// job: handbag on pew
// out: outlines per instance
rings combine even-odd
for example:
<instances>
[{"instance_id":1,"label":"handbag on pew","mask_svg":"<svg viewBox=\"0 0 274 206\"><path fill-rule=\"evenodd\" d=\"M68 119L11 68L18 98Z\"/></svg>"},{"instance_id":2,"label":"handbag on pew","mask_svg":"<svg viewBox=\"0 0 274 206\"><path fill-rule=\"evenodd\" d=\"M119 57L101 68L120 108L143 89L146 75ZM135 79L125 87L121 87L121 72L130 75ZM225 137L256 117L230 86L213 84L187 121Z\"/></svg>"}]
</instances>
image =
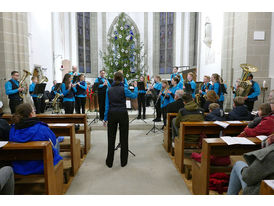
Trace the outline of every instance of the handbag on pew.
<instances>
[{"instance_id":1,"label":"handbag on pew","mask_svg":"<svg viewBox=\"0 0 274 206\"><path fill-rule=\"evenodd\" d=\"M213 166L227 166L231 164L230 156L217 156L211 155L210 160L210 164ZM191 158L198 162L201 162L202 155L203 154L194 152L191 154Z\"/></svg>"}]
</instances>

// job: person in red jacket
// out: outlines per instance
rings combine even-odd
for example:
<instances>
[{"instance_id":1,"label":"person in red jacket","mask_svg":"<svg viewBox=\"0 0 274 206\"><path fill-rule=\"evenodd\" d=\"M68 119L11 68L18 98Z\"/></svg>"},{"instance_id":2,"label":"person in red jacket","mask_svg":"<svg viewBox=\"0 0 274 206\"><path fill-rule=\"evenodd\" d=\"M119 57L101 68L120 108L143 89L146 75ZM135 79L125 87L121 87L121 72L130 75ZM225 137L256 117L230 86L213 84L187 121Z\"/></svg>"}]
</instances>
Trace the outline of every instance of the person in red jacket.
<instances>
[{"instance_id":1,"label":"person in red jacket","mask_svg":"<svg viewBox=\"0 0 274 206\"><path fill-rule=\"evenodd\" d=\"M243 132L238 136L240 137L255 137L259 135L264 135L268 136L274 133L274 114L273 112L268 115L263 117L262 117L261 121L256 127L252 128L246 127ZM269 103L264 103L266 104L262 104L259 108L259 113L258 111L259 116L262 116L262 111L264 111L267 107L271 111L270 107L271 107Z\"/></svg>"}]
</instances>

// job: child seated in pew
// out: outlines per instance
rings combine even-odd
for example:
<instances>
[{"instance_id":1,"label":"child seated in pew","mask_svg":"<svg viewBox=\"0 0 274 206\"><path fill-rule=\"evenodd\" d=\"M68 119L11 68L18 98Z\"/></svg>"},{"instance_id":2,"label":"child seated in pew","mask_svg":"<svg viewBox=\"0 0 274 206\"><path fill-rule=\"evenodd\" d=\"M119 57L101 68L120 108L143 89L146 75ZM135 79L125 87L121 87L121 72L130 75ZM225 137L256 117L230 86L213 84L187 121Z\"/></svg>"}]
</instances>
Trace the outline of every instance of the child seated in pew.
<instances>
[{"instance_id":1,"label":"child seated in pew","mask_svg":"<svg viewBox=\"0 0 274 206\"><path fill-rule=\"evenodd\" d=\"M248 126L245 128L243 132L238 135L238 137L255 137L259 135L265 135L267 136L272 134L273 132L274 134L274 113L271 112L271 108L270 104L269 103L265 103L261 105L260 105L258 113L260 117L262 117L260 123L253 128ZM261 116L266 113L269 112L267 115Z\"/></svg>"},{"instance_id":2,"label":"child seated in pew","mask_svg":"<svg viewBox=\"0 0 274 206\"><path fill-rule=\"evenodd\" d=\"M63 158L59 154L57 149L55 148L57 143L55 134L51 130L46 123L41 122L36 116L35 112L30 104L25 103L16 107L16 111L12 118L13 124L11 126L9 137L9 141L22 143L26 142L35 141L50 141L52 144L53 155L54 165L55 165ZM33 161L15 161L11 164L16 174L26 175L33 174L43 174L44 170L43 160Z\"/></svg>"},{"instance_id":3,"label":"child seated in pew","mask_svg":"<svg viewBox=\"0 0 274 206\"><path fill-rule=\"evenodd\" d=\"M234 120L245 121L249 121L253 119L251 114L248 110L248 109L244 104L245 100L244 97L242 97L238 96L233 99L233 109L228 115L228 120Z\"/></svg>"},{"instance_id":4,"label":"child seated in pew","mask_svg":"<svg viewBox=\"0 0 274 206\"><path fill-rule=\"evenodd\" d=\"M180 122L195 122L204 121L204 118L203 109L200 108L194 101L191 94L187 93L184 93L182 97L184 105L184 108L180 109L177 115L177 117L172 120L172 139L173 141L175 137L178 136L178 131L180 126ZM186 142L198 142L200 137L196 135L187 135L185 139Z\"/></svg>"},{"instance_id":5,"label":"child seated in pew","mask_svg":"<svg viewBox=\"0 0 274 206\"><path fill-rule=\"evenodd\" d=\"M209 106L209 111L210 113L205 117L205 121L225 121L226 119L224 113L225 112L221 109L219 104L215 103L211 103Z\"/></svg>"},{"instance_id":6,"label":"child seated in pew","mask_svg":"<svg viewBox=\"0 0 274 206\"><path fill-rule=\"evenodd\" d=\"M258 195L260 191L260 185L262 180L267 179L274 179L274 166L273 162L274 156L274 135L270 135L266 140L267 144L264 148L244 154L245 162L241 161L237 161L234 165L230 175L228 190L227 195L237 195L243 188L243 195Z\"/></svg>"}]
</instances>

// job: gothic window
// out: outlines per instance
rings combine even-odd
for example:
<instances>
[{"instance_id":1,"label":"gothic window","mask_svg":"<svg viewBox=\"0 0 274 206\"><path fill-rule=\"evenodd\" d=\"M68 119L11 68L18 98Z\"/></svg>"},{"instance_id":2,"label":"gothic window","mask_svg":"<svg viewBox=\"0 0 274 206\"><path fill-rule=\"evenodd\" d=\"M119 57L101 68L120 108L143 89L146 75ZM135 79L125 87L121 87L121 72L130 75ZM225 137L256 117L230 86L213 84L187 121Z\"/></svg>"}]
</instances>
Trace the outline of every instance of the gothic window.
<instances>
[{"instance_id":1,"label":"gothic window","mask_svg":"<svg viewBox=\"0 0 274 206\"><path fill-rule=\"evenodd\" d=\"M77 14L78 34L78 56L79 72L82 73L91 73L91 64L90 45L90 13L86 12L78 12Z\"/></svg>"},{"instance_id":2,"label":"gothic window","mask_svg":"<svg viewBox=\"0 0 274 206\"><path fill-rule=\"evenodd\" d=\"M173 61L173 39L174 17L174 13L170 12L160 12L160 69L159 73L162 74L168 74L172 73Z\"/></svg>"}]
</instances>

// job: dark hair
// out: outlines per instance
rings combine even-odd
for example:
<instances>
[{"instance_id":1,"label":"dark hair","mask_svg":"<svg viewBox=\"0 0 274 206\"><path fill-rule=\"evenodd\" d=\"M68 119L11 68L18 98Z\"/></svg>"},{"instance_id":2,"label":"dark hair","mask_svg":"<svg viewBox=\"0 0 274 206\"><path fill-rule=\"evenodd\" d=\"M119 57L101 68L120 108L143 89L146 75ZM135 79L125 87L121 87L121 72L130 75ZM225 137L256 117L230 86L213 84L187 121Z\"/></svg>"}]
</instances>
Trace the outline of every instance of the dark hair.
<instances>
[{"instance_id":1,"label":"dark hair","mask_svg":"<svg viewBox=\"0 0 274 206\"><path fill-rule=\"evenodd\" d=\"M29 118L29 117L33 110L32 106L28 103L25 103L18 105L16 108L15 114L12 117L12 122L15 124L19 123L23 118Z\"/></svg>"},{"instance_id":2,"label":"dark hair","mask_svg":"<svg viewBox=\"0 0 274 206\"><path fill-rule=\"evenodd\" d=\"M181 78L180 74L176 75L176 76L179 80L180 82Z\"/></svg>"},{"instance_id":3,"label":"dark hair","mask_svg":"<svg viewBox=\"0 0 274 206\"><path fill-rule=\"evenodd\" d=\"M178 70L178 67L176 66L172 67L175 68Z\"/></svg>"},{"instance_id":4,"label":"dark hair","mask_svg":"<svg viewBox=\"0 0 274 206\"><path fill-rule=\"evenodd\" d=\"M249 72L248 77L252 77L250 78L253 79L253 75L254 74L250 73Z\"/></svg>"},{"instance_id":5,"label":"dark hair","mask_svg":"<svg viewBox=\"0 0 274 206\"><path fill-rule=\"evenodd\" d=\"M105 71L104 69L100 70L99 74L100 73L102 73L100 72Z\"/></svg>"},{"instance_id":6,"label":"dark hair","mask_svg":"<svg viewBox=\"0 0 274 206\"><path fill-rule=\"evenodd\" d=\"M177 77L173 77L173 80L178 84L179 83L179 79Z\"/></svg>"},{"instance_id":7,"label":"dark hair","mask_svg":"<svg viewBox=\"0 0 274 206\"><path fill-rule=\"evenodd\" d=\"M192 95L188 93L184 93L182 97L183 102L186 103L193 101Z\"/></svg>"},{"instance_id":8,"label":"dark hair","mask_svg":"<svg viewBox=\"0 0 274 206\"><path fill-rule=\"evenodd\" d=\"M261 104L259 107L259 110L263 111L262 112L262 116L266 116L272 113L271 105L268 103L263 103L265 104Z\"/></svg>"},{"instance_id":9,"label":"dark hair","mask_svg":"<svg viewBox=\"0 0 274 206\"><path fill-rule=\"evenodd\" d=\"M63 79L62 83L64 83L66 87L67 90L71 82L69 79L71 76L68 72L67 75L66 73Z\"/></svg>"},{"instance_id":10,"label":"dark hair","mask_svg":"<svg viewBox=\"0 0 274 206\"><path fill-rule=\"evenodd\" d=\"M32 76L31 80L33 80L38 77L36 76Z\"/></svg>"},{"instance_id":11,"label":"dark hair","mask_svg":"<svg viewBox=\"0 0 274 206\"><path fill-rule=\"evenodd\" d=\"M17 73L20 73L17 71L13 71L11 72L11 76L12 76Z\"/></svg>"},{"instance_id":12,"label":"dark hair","mask_svg":"<svg viewBox=\"0 0 274 206\"><path fill-rule=\"evenodd\" d=\"M120 84L123 80L123 74L120 72L116 72L114 75L114 80L116 84Z\"/></svg>"}]
</instances>

